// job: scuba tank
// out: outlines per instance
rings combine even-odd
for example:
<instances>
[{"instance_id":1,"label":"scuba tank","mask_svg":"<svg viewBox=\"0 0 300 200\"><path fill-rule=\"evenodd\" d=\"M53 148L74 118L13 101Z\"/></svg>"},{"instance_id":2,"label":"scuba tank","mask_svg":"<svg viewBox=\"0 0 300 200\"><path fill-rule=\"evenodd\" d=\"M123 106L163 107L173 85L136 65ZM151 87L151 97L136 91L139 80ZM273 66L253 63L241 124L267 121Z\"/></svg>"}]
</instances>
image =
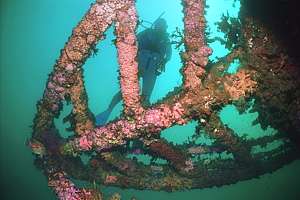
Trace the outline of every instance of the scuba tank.
<instances>
[{"instance_id":1,"label":"scuba tank","mask_svg":"<svg viewBox=\"0 0 300 200\"><path fill-rule=\"evenodd\" d=\"M139 25L140 25L145 29L150 29L148 28L154 29L154 25L158 22L165 13L165 11L161 13L157 19L153 22L152 22L145 20L140 20ZM142 24L144 23L144 22L151 25L149 26L151 27L148 27Z\"/></svg>"},{"instance_id":2,"label":"scuba tank","mask_svg":"<svg viewBox=\"0 0 300 200\"><path fill-rule=\"evenodd\" d=\"M154 22L150 22L146 20L141 20L139 24L140 25L145 29L140 32L140 33L145 31L150 30L156 31L155 29L158 27L162 27L166 26L166 22L162 17L165 13L166 12L162 12ZM164 70L165 69L159 66L161 66L160 64L156 64L156 73L157 75L161 74ZM146 63L145 69L147 70L149 67L152 60L153 59L157 59L157 57L153 58L148 58L147 62ZM153 49L150 51L157 52L158 47L155 46L159 45L157 43L153 43L153 47L149 49ZM150 24L150 27L148 27L143 24L144 22ZM154 37L157 35L153 35ZM149 37L152 38L152 37L153 36ZM150 40L152 40L151 38Z\"/></svg>"}]
</instances>

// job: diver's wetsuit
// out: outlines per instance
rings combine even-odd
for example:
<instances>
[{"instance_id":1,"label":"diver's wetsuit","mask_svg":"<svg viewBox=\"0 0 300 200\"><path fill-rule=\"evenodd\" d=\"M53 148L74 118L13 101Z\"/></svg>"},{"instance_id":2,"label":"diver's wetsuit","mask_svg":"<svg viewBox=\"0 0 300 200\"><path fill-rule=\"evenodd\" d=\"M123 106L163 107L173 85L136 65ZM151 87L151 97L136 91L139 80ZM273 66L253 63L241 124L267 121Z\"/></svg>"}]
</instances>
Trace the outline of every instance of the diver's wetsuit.
<instances>
[{"instance_id":1,"label":"diver's wetsuit","mask_svg":"<svg viewBox=\"0 0 300 200\"><path fill-rule=\"evenodd\" d=\"M165 63L170 59L171 55L171 46L169 38L167 33L163 32L159 33L155 29L149 28L138 34L137 38L138 42L138 56L139 70L139 74L143 79L143 83L142 94L146 102L149 102L150 97L155 84L156 78L161 72L161 67L164 67Z\"/></svg>"},{"instance_id":2,"label":"diver's wetsuit","mask_svg":"<svg viewBox=\"0 0 300 200\"><path fill-rule=\"evenodd\" d=\"M149 58L153 60L152 67L160 67L157 65L161 64L164 64L170 59L172 51L171 49L171 45L168 34L166 32L160 33L155 30L156 29L149 28L137 34L138 46L138 56L139 70L143 71L144 69L148 69L150 65L149 64Z\"/></svg>"}]
</instances>

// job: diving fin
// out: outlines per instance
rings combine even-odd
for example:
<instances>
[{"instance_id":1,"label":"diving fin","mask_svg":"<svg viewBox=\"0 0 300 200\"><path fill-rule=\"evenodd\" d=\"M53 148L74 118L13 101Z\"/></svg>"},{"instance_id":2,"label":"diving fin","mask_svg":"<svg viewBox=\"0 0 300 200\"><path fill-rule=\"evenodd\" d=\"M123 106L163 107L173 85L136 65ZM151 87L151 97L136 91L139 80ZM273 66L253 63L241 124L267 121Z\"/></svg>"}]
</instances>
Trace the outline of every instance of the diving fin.
<instances>
[{"instance_id":1,"label":"diving fin","mask_svg":"<svg viewBox=\"0 0 300 200\"><path fill-rule=\"evenodd\" d=\"M107 110L101 113L96 116L96 125L99 126L104 125L106 122L110 114L110 110Z\"/></svg>"}]
</instances>

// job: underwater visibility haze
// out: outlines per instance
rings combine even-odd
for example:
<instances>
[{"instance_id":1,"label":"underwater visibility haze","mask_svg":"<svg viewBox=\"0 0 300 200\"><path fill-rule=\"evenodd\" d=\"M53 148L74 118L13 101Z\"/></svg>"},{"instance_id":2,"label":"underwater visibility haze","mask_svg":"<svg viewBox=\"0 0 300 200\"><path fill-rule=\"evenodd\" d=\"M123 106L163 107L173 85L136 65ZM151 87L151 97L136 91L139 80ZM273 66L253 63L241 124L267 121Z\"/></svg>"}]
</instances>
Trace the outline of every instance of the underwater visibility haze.
<instances>
[{"instance_id":1,"label":"underwater visibility haze","mask_svg":"<svg viewBox=\"0 0 300 200\"><path fill-rule=\"evenodd\" d=\"M247 0L96 0L23 0L2 0L1 5L0 61L1 153L1 200L55 200L99 199L146 200L156 199L167 200L217 200L222 199L295 200L299 198L300 170L299 152L300 148L300 99L299 60L278 34L251 11Z\"/></svg>"}]
</instances>

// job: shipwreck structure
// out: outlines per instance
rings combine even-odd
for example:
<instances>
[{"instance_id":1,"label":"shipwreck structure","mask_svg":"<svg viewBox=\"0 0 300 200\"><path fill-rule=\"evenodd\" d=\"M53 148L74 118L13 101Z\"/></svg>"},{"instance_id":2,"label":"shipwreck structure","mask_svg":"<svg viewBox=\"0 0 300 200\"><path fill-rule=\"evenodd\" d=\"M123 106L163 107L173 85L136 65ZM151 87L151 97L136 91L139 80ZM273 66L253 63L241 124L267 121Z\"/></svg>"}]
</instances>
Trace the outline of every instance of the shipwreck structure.
<instances>
[{"instance_id":1,"label":"shipwreck structure","mask_svg":"<svg viewBox=\"0 0 300 200\"><path fill-rule=\"evenodd\" d=\"M42 98L37 104L37 113L34 119L32 138L29 143L36 156L35 163L48 178L50 186L60 199L103 199L102 193L94 187L79 188L70 180L77 179L94 183L129 188L174 191L178 190L219 186L253 178L275 170L292 161L299 158L299 149L297 149L300 126L300 96L299 67L289 58L273 35L256 21L246 16L241 16L241 23L223 27L229 39L233 35L238 36L233 45L228 43L232 50L228 55L214 63L209 62L208 57L213 51L206 45L204 9L205 0L183 0L184 24L184 32L181 41L186 49L181 54L183 66L180 72L183 77L183 84L153 105L145 106L140 95L138 76L136 29L138 20L134 0L97 0L74 29L59 57L49 78ZM95 126L95 117L88 107L88 101L84 83L82 66L93 51L97 43L105 38L104 32L114 23L115 25L116 45L118 54L120 86L125 109L120 117L101 127ZM218 114L223 105L235 104L242 113L248 108L250 99L254 102L253 111L259 113L258 121L264 127L270 125L279 131L279 134L252 139L239 137L228 127L222 123ZM194 135L204 134L215 140L211 146L197 145L191 142L175 146L159 136L161 131L175 125L182 125L192 120L199 122ZM129 152L129 143L135 139L142 143L143 152L168 160L167 164L146 165L126 157ZM53 120L59 116L64 100L74 105L71 114L66 118L72 125L74 135L66 139L60 136ZM282 145L270 151L254 153L252 149L256 146L263 147L276 140L284 141ZM192 157L212 153L233 155L229 158L201 159L194 161ZM241 61L241 67L236 74L226 74L230 63L237 58ZM83 151L91 157L87 164L83 163L79 156ZM228 23L227 18L220 25ZM116 194L113 199L121 198Z\"/></svg>"}]
</instances>

